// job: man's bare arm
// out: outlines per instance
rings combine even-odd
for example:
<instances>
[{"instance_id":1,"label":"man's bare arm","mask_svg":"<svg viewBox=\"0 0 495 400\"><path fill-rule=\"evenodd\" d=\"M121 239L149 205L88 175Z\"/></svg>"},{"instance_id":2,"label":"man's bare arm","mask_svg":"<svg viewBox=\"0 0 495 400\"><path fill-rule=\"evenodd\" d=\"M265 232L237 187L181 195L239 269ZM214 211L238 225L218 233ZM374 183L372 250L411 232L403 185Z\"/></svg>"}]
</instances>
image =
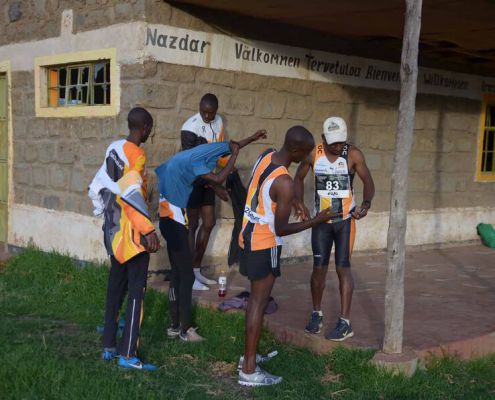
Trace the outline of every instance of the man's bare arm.
<instances>
[{"instance_id":1,"label":"man's bare arm","mask_svg":"<svg viewBox=\"0 0 495 400\"><path fill-rule=\"evenodd\" d=\"M370 172L366 164L365 158L362 152L359 149L355 148L352 151L352 160L356 171L363 183L363 200L359 210L356 210L353 214L354 218L358 219L362 218L367 215L367 210L371 207L371 203L375 193L375 188L373 180Z\"/></svg>"}]
</instances>

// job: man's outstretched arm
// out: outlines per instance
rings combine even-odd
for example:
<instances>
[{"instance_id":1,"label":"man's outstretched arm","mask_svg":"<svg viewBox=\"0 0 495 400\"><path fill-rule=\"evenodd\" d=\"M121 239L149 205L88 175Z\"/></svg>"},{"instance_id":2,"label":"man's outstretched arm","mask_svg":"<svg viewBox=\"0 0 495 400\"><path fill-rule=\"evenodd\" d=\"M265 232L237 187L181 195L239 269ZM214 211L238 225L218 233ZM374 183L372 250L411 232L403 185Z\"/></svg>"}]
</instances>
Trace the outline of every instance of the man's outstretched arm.
<instances>
[{"instance_id":1,"label":"man's outstretched arm","mask_svg":"<svg viewBox=\"0 0 495 400\"><path fill-rule=\"evenodd\" d=\"M270 190L270 196L277 204L275 215L275 232L277 236L285 236L300 232L307 229L315 226L330 219L334 214L331 213L330 208L324 210L319 213L313 218L301 222L289 223L289 219L292 207L294 196L294 184L291 178L286 174L275 179Z\"/></svg>"}]
</instances>

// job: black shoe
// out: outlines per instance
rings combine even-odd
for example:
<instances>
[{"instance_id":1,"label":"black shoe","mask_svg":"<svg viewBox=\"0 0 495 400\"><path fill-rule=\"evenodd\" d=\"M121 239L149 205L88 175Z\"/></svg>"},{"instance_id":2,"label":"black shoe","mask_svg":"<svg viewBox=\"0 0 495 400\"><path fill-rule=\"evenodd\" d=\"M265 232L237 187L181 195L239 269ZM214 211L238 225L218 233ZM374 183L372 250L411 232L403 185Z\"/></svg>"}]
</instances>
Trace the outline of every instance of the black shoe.
<instances>
[{"instance_id":1,"label":"black shoe","mask_svg":"<svg viewBox=\"0 0 495 400\"><path fill-rule=\"evenodd\" d=\"M312 312L311 319L305 328L305 332L313 334L321 333L320 332L323 325L322 320L323 320L323 316L322 316L317 312Z\"/></svg>"},{"instance_id":2,"label":"black shoe","mask_svg":"<svg viewBox=\"0 0 495 400\"><path fill-rule=\"evenodd\" d=\"M341 318L339 318L336 327L326 335L326 339L328 339L334 341L343 341L353 336L354 334L351 325Z\"/></svg>"}]
</instances>

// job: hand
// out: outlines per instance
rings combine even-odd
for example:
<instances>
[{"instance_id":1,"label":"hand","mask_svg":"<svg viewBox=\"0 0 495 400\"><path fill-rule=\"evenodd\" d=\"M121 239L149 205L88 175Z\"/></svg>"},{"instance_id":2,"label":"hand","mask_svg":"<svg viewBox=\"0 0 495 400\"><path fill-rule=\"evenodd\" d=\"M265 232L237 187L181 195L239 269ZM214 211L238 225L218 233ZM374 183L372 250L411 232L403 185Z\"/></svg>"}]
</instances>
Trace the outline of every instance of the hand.
<instances>
[{"instance_id":1,"label":"hand","mask_svg":"<svg viewBox=\"0 0 495 400\"><path fill-rule=\"evenodd\" d=\"M367 207L359 206L361 207L356 207L353 213L352 212L352 217L358 220L365 217L367 215L368 209Z\"/></svg>"},{"instance_id":2,"label":"hand","mask_svg":"<svg viewBox=\"0 0 495 400\"><path fill-rule=\"evenodd\" d=\"M240 148L240 144L237 142L233 140L231 140L230 143L230 148L232 156L236 156L239 154Z\"/></svg>"},{"instance_id":3,"label":"hand","mask_svg":"<svg viewBox=\"0 0 495 400\"><path fill-rule=\"evenodd\" d=\"M216 185L212 186L212 187L215 192L215 193L220 199L224 201L228 201L229 196L228 191L222 186Z\"/></svg>"},{"instance_id":4,"label":"hand","mask_svg":"<svg viewBox=\"0 0 495 400\"><path fill-rule=\"evenodd\" d=\"M147 245L145 246L147 251L151 253L154 253L158 251L160 247L160 244L159 239L155 231L153 231L145 236L146 241Z\"/></svg>"},{"instance_id":5,"label":"hand","mask_svg":"<svg viewBox=\"0 0 495 400\"><path fill-rule=\"evenodd\" d=\"M334 213L332 212L330 207L319 212L313 219L321 223L325 222L329 220L334 217L338 216L340 214L338 213Z\"/></svg>"},{"instance_id":6,"label":"hand","mask_svg":"<svg viewBox=\"0 0 495 400\"><path fill-rule=\"evenodd\" d=\"M299 200L294 200L292 205L295 211L294 215L296 219L301 219L299 220L305 221L309 219L310 215L309 211L303 202Z\"/></svg>"},{"instance_id":7,"label":"hand","mask_svg":"<svg viewBox=\"0 0 495 400\"><path fill-rule=\"evenodd\" d=\"M267 131L264 129L260 129L251 136L252 140L255 141L262 139L266 139L267 135Z\"/></svg>"}]
</instances>

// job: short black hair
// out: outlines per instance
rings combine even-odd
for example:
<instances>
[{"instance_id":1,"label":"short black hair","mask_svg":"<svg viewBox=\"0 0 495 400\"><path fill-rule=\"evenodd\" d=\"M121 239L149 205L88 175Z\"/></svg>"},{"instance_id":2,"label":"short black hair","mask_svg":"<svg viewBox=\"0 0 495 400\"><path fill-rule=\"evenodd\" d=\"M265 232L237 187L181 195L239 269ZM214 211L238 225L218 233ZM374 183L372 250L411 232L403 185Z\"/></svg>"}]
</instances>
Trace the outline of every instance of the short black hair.
<instances>
[{"instance_id":1,"label":"short black hair","mask_svg":"<svg viewBox=\"0 0 495 400\"><path fill-rule=\"evenodd\" d=\"M298 125L290 128L286 133L284 143L284 147L288 149L298 149L298 148L311 145L314 146L314 140L313 136L309 130L302 126Z\"/></svg>"},{"instance_id":2,"label":"short black hair","mask_svg":"<svg viewBox=\"0 0 495 400\"><path fill-rule=\"evenodd\" d=\"M141 107L136 107L131 109L128 115L128 126L129 130L134 130L143 128L146 126L151 127L153 124L153 119L150 113L145 109Z\"/></svg>"},{"instance_id":3,"label":"short black hair","mask_svg":"<svg viewBox=\"0 0 495 400\"><path fill-rule=\"evenodd\" d=\"M202 105L209 106L210 106L216 109L218 109L218 99L215 95L211 93L206 93L208 94L203 95L200 101L200 108Z\"/></svg>"}]
</instances>

